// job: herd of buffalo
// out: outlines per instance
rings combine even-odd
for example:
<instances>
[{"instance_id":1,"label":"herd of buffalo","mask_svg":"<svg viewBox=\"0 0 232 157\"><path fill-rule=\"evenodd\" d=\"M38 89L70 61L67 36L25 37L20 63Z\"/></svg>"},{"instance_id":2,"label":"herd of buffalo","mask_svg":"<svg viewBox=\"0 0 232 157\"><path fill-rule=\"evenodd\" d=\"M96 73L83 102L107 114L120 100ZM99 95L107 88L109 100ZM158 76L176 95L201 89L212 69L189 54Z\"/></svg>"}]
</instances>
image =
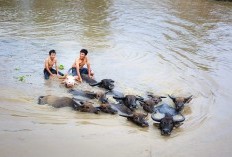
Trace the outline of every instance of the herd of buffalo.
<instances>
[{"instance_id":1,"label":"herd of buffalo","mask_svg":"<svg viewBox=\"0 0 232 157\"><path fill-rule=\"evenodd\" d=\"M106 92L99 91L99 92L84 91L77 89L70 89L69 91L73 96L73 98L67 97L61 97L49 95L47 96L40 96L38 100L38 104L47 104L52 106L56 108L67 107L67 106L71 107L75 110L82 112L97 113L102 112L112 114L118 114L126 118L136 124L143 127L148 127L149 125L147 117L150 112L151 118L158 124L162 135L170 135L174 127L179 127L186 118L181 114L186 103L188 103L192 100L192 96L186 97L176 97L168 95L168 97L172 99L175 107L171 107L170 105L164 103L160 105L158 105L162 100L166 96L158 96L151 93L147 93L146 98L136 95L124 95L121 93L114 90L114 81L110 79L104 79L99 82L84 75L82 75L83 80L91 86L97 86L106 90ZM108 101L110 100L106 97L110 95L113 96L117 103ZM99 105L96 107L90 99L96 99L99 101ZM77 96L85 98L85 99L76 98Z\"/></svg>"}]
</instances>

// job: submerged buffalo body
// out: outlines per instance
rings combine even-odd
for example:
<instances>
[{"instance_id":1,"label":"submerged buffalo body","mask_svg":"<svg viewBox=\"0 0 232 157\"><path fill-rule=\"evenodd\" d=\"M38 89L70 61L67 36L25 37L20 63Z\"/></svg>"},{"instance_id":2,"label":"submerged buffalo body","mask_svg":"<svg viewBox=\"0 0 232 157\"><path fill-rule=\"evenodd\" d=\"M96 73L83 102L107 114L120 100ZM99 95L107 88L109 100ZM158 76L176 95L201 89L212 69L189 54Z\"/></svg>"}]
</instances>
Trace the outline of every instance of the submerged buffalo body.
<instances>
[{"instance_id":1,"label":"submerged buffalo body","mask_svg":"<svg viewBox=\"0 0 232 157\"><path fill-rule=\"evenodd\" d=\"M40 105L46 104L50 105L56 108L67 107L71 107L75 110L77 110L83 112L96 113L96 114L100 111L96 106L95 108L91 102L84 101L86 102L81 101L77 101L73 98L65 97L60 97L49 95L47 96L40 96L38 100L38 104L42 104Z\"/></svg>"},{"instance_id":2,"label":"submerged buffalo body","mask_svg":"<svg viewBox=\"0 0 232 157\"><path fill-rule=\"evenodd\" d=\"M88 84L91 86L97 86L108 90L112 90L114 87L114 81L111 79L104 79L99 82L93 83Z\"/></svg>"},{"instance_id":3,"label":"submerged buffalo body","mask_svg":"<svg viewBox=\"0 0 232 157\"><path fill-rule=\"evenodd\" d=\"M179 112L183 110L184 109L184 105L187 103L189 103L192 99L192 95L188 97L176 97L168 95L172 100L174 102L176 110Z\"/></svg>"},{"instance_id":4,"label":"submerged buffalo body","mask_svg":"<svg viewBox=\"0 0 232 157\"><path fill-rule=\"evenodd\" d=\"M142 97L133 95L127 95L123 97L113 96L114 99L119 100L119 102L123 104L127 107L133 111L136 107L137 109L137 101L142 101L143 99Z\"/></svg>"},{"instance_id":5,"label":"submerged buffalo body","mask_svg":"<svg viewBox=\"0 0 232 157\"><path fill-rule=\"evenodd\" d=\"M159 123L159 129L161 130L161 134L164 135L170 135L174 127L177 127L181 125L179 124L185 120L185 117L177 111L176 110L175 108L171 107L170 106L166 104L162 104L162 105L155 107L154 112L151 116L151 118L155 121Z\"/></svg>"},{"instance_id":6,"label":"submerged buffalo body","mask_svg":"<svg viewBox=\"0 0 232 157\"><path fill-rule=\"evenodd\" d=\"M86 74L81 74L81 77L83 81L89 84L97 83L97 81L95 79L91 78Z\"/></svg>"},{"instance_id":7,"label":"submerged buffalo body","mask_svg":"<svg viewBox=\"0 0 232 157\"><path fill-rule=\"evenodd\" d=\"M107 103L108 101L107 97L106 96L106 95L108 92L109 91L105 92L93 92L89 91L75 90L71 89L70 91L69 89L69 93L73 94L75 96L80 96L85 97L91 99L97 99L102 103Z\"/></svg>"}]
</instances>

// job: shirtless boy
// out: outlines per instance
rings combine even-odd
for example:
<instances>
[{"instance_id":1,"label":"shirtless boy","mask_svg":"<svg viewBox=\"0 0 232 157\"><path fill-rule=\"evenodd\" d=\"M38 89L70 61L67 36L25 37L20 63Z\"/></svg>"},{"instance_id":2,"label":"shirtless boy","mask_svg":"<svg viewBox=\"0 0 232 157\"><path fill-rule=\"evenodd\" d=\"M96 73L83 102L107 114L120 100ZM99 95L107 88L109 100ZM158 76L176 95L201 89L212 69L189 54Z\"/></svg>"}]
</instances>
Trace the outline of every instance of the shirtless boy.
<instances>
[{"instance_id":1,"label":"shirtless boy","mask_svg":"<svg viewBox=\"0 0 232 157\"><path fill-rule=\"evenodd\" d=\"M58 71L57 61L56 54L55 50L50 50L49 52L49 56L45 61L44 73L44 77L47 81L51 75L51 77L58 76L58 74L62 76L64 76L64 74ZM53 67L55 64L55 69L53 69Z\"/></svg>"},{"instance_id":2,"label":"shirtless boy","mask_svg":"<svg viewBox=\"0 0 232 157\"><path fill-rule=\"evenodd\" d=\"M82 49L80 52L80 54L79 58L76 58L76 59L72 66L72 74L73 76L77 76L77 78L76 79L80 81L81 83L82 81L81 74L86 74L91 78L93 78L93 74L94 75L92 71L91 70L89 60L87 57L88 51L86 49ZM87 66L87 68L84 67L85 63Z\"/></svg>"}]
</instances>

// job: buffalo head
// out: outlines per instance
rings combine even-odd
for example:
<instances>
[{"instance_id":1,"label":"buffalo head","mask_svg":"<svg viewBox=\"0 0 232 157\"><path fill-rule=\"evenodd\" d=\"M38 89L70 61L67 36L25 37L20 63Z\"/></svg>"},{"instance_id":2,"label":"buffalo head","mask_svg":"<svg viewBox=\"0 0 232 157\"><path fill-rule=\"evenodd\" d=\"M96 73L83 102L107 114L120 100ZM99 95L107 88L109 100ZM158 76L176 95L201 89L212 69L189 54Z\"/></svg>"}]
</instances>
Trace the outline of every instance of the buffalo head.
<instances>
[{"instance_id":1,"label":"buffalo head","mask_svg":"<svg viewBox=\"0 0 232 157\"><path fill-rule=\"evenodd\" d=\"M158 103L162 101L162 98L166 98L167 97L163 96L149 95L147 96L150 97L146 100L140 100L140 103L143 108L146 112L152 113L154 110L154 106L158 104Z\"/></svg>"},{"instance_id":2,"label":"buffalo head","mask_svg":"<svg viewBox=\"0 0 232 157\"><path fill-rule=\"evenodd\" d=\"M129 109L134 110L136 107L137 109L137 103L135 102L140 101L141 101L144 99L140 96L131 95L127 95L123 97L121 97L113 96L113 98L117 100L121 100L123 104L129 108Z\"/></svg>"},{"instance_id":3,"label":"buffalo head","mask_svg":"<svg viewBox=\"0 0 232 157\"><path fill-rule=\"evenodd\" d=\"M92 102L84 101L86 102L81 101L79 102L75 102L77 103L73 105L73 107L74 109L79 111L82 112L86 112L98 114L100 110L98 107L94 107Z\"/></svg>"},{"instance_id":4,"label":"buffalo head","mask_svg":"<svg viewBox=\"0 0 232 157\"><path fill-rule=\"evenodd\" d=\"M113 109L111 105L108 103L105 103L101 104L98 108L103 112L112 114L116 114L117 112L117 110Z\"/></svg>"},{"instance_id":5,"label":"buffalo head","mask_svg":"<svg viewBox=\"0 0 232 157\"><path fill-rule=\"evenodd\" d=\"M184 116L180 114L175 116L171 116L170 114L162 114L160 115L156 113L153 113L151 116L151 117L154 121L159 122L159 128L161 131L161 135L170 135L174 127L179 125L179 124L185 120Z\"/></svg>"},{"instance_id":6,"label":"buffalo head","mask_svg":"<svg viewBox=\"0 0 232 157\"><path fill-rule=\"evenodd\" d=\"M192 99L192 95L188 97L176 97L168 95L172 100L174 102L176 110L179 112L183 110L185 104L190 102Z\"/></svg>"},{"instance_id":7,"label":"buffalo head","mask_svg":"<svg viewBox=\"0 0 232 157\"><path fill-rule=\"evenodd\" d=\"M98 86L102 88L104 88L108 90L112 90L114 87L114 81L111 79L104 79L99 82L90 84L88 85L92 86Z\"/></svg>"},{"instance_id":8,"label":"buffalo head","mask_svg":"<svg viewBox=\"0 0 232 157\"><path fill-rule=\"evenodd\" d=\"M148 127L149 125L147 121L148 112L147 114L139 113L133 113L129 115L126 115L122 114L124 115L121 114L119 115L125 117L129 120L140 126L144 127Z\"/></svg>"}]
</instances>

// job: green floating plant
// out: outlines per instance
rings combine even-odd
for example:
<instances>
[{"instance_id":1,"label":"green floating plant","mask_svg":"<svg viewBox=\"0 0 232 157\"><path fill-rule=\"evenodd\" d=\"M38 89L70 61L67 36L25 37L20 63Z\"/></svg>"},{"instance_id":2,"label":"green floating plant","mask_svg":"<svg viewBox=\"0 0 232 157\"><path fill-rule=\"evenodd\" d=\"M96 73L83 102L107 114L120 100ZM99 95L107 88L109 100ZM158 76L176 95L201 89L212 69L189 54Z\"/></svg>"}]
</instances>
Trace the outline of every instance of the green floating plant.
<instances>
[{"instance_id":1,"label":"green floating plant","mask_svg":"<svg viewBox=\"0 0 232 157\"><path fill-rule=\"evenodd\" d=\"M61 70L65 69L64 68L64 65L60 64L58 68Z\"/></svg>"},{"instance_id":2,"label":"green floating plant","mask_svg":"<svg viewBox=\"0 0 232 157\"><path fill-rule=\"evenodd\" d=\"M27 77L23 76L19 76L18 79L20 81L25 81L25 78Z\"/></svg>"},{"instance_id":3,"label":"green floating plant","mask_svg":"<svg viewBox=\"0 0 232 157\"><path fill-rule=\"evenodd\" d=\"M20 69L21 68L16 68L13 70L19 71Z\"/></svg>"}]
</instances>

